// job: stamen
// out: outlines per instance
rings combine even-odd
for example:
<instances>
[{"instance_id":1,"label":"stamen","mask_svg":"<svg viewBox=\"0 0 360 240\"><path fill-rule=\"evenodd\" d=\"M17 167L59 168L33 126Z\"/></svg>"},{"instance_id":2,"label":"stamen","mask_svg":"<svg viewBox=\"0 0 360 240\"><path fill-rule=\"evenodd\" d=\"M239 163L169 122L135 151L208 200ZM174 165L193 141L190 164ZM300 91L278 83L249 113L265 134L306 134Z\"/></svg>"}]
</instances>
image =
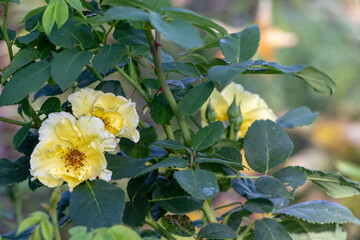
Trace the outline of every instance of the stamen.
<instances>
[{"instance_id":1,"label":"stamen","mask_svg":"<svg viewBox=\"0 0 360 240\"><path fill-rule=\"evenodd\" d=\"M77 147L74 148L76 149L71 149L67 148L68 150L68 151L65 156L64 156L61 158L65 157L65 161L66 161L65 167L67 167L67 173L73 166L75 171L81 167L84 166L84 162L86 162L86 157L85 153L82 152L77 149Z\"/></svg>"}]
</instances>

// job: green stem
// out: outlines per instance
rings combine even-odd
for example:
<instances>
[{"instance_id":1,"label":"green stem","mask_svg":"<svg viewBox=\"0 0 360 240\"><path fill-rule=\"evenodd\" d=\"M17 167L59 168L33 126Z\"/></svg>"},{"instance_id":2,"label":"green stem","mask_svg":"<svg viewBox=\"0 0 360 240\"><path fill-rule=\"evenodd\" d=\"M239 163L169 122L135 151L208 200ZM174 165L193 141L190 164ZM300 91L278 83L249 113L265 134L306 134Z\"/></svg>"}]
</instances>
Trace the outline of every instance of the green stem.
<instances>
[{"instance_id":1,"label":"green stem","mask_svg":"<svg viewBox=\"0 0 360 240\"><path fill-rule=\"evenodd\" d=\"M236 178L251 179L257 179L261 177L268 176L266 175L253 176L239 175L231 175L229 176L221 176L218 178L229 178L231 179Z\"/></svg>"},{"instance_id":2,"label":"green stem","mask_svg":"<svg viewBox=\"0 0 360 240\"><path fill-rule=\"evenodd\" d=\"M191 139L189 130L186 122L184 117L181 113L179 109L175 99L170 89L167 84L167 82L162 69L161 60L160 47L156 47L155 44L151 29L146 29L145 31L148 42L152 51L153 58L155 66L155 72L160 82L161 87L164 94L167 99L172 110L177 120L185 142L186 147L190 147L191 145Z\"/></svg>"},{"instance_id":3,"label":"green stem","mask_svg":"<svg viewBox=\"0 0 360 240\"><path fill-rule=\"evenodd\" d=\"M176 240L176 238L171 235L167 230L160 226L157 222L153 220L151 216L148 216L146 219L146 223L156 230L158 232L165 238L169 240Z\"/></svg>"},{"instance_id":4,"label":"green stem","mask_svg":"<svg viewBox=\"0 0 360 240\"><path fill-rule=\"evenodd\" d=\"M86 64L87 69L88 69L101 81L99 82L103 82L104 80L104 78L98 73L94 67L88 64Z\"/></svg>"},{"instance_id":5,"label":"green stem","mask_svg":"<svg viewBox=\"0 0 360 240\"><path fill-rule=\"evenodd\" d=\"M22 208L21 199L19 195L19 186L17 185L13 185L6 188L6 192L12 203L14 207L15 211L16 221L19 226L22 221Z\"/></svg>"},{"instance_id":6,"label":"green stem","mask_svg":"<svg viewBox=\"0 0 360 240\"><path fill-rule=\"evenodd\" d=\"M175 139L171 125L163 125L163 127L168 139L170 139L175 140Z\"/></svg>"},{"instance_id":7,"label":"green stem","mask_svg":"<svg viewBox=\"0 0 360 240\"><path fill-rule=\"evenodd\" d=\"M57 217L57 213L56 209L51 209L50 214L51 214L52 222L54 230L54 236L55 240L61 240L59 229Z\"/></svg>"},{"instance_id":8,"label":"green stem","mask_svg":"<svg viewBox=\"0 0 360 240\"><path fill-rule=\"evenodd\" d=\"M2 29L3 31L4 39L5 39L8 50L10 60L11 62L13 58L12 43L9 38L7 30L7 19L8 7L8 3L7 3L3 5L4 7L4 16Z\"/></svg>"},{"instance_id":9,"label":"green stem","mask_svg":"<svg viewBox=\"0 0 360 240\"><path fill-rule=\"evenodd\" d=\"M239 235L240 233L238 230L237 234L238 234L237 240L243 240L251 229L252 229L253 225L256 223L256 219L255 221L251 222L241 235ZM241 229L239 226L239 231Z\"/></svg>"},{"instance_id":10,"label":"green stem","mask_svg":"<svg viewBox=\"0 0 360 240\"><path fill-rule=\"evenodd\" d=\"M206 217L208 221L208 222L212 223L216 223L218 222L212 210L208 201L206 200L205 200L203 205L202 210Z\"/></svg>"},{"instance_id":11,"label":"green stem","mask_svg":"<svg viewBox=\"0 0 360 240\"><path fill-rule=\"evenodd\" d=\"M36 112L30 104L28 100L28 98L26 98L22 101L26 101L29 108L30 114L31 117L35 124L35 125L36 128L40 128L41 124L42 124L42 120L40 118L37 114Z\"/></svg>"},{"instance_id":12,"label":"green stem","mask_svg":"<svg viewBox=\"0 0 360 240\"><path fill-rule=\"evenodd\" d=\"M144 89L141 88L134 79L131 78L124 70L117 66L115 66L115 68L126 80L130 82L143 98L147 103L150 103L151 101L147 95L147 94Z\"/></svg>"},{"instance_id":13,"label":"green stem","mask_svg":"<svg viewBox=\"0 0 360 240\"><path fill-rule=\"evenodd\" d=\"M25 122L22 122L10 119L3 117L0 116L0 121L16 125L23 126L29 124ZM32 124L31 128L37 128L37 126L33 125Z\"/></svg>"},{"instance_id":14,"label":"green stem","mask_svg":"<svg viewBox=\"0 0 360 240\"><path fill-rule=\"evenodd\" d=\"M236 140L236 134L234 130L234 123L231 123L229 129L229 139L232 140Z\"/></svg>"},{"instance_id":15,"label":"green stem","mask_svg":"<svg viewBox=\"0 0 360 240\"><path fill-rule=\"evenodd\" d=\"M116 24L112 24L110 28L105 34L103 41L103 44L104 46L107 45L107 39L110 33Z\"/></svg>"}]
</instances>

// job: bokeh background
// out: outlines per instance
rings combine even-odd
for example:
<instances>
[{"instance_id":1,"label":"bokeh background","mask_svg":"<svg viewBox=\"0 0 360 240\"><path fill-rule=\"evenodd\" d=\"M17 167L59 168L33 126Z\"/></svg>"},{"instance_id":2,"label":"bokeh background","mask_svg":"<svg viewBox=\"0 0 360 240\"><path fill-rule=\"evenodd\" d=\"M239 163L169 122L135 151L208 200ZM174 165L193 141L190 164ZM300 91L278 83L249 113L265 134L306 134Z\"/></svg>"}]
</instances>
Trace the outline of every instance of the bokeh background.
<instances>
[{"instance_id":1,"label":"bokeh background","mask_svg":"<svg viewBox=\"0 0 360 240\"><path fill-rule=\"evenodd\" d=\"M313 125L288 131L295 145L294 155L288 160L287 165L300 165L312 169L328 171L339 171L350 179L360 181L360 0L199 0L173 0L174 5L188 8L214 20L226 27L230 33L241 31L244 27L256 24L260 25L261 39L258 55L254 58L269 61L275 61L283 65L304 64L313 66L325 72L336 81L337 90L334 96L328 97L316 93L300 81L279 75L274 76L262 75L242 76L234 81L244 85L247 90L258 93L279 116L291 109L301 106L307 106L319 113L319 117ZM322 199L339 202L350 209L360 219L360 196L341 199L331 199L313 184L306 184L297 191L295 201ZM49 189L41 188L32 193L23 182L17 190L18 200L22 205L21 214L24 218L34 211L41 210L41 202L48 202ZM29 10L45 4L45 1L35 0L22 0L20 5L10 4L9 27L17 32L20 36L26 34L21 20ZM15 160L20 156L12 146L12 138L20 127L0 122L0 158ZM15 228L16 224L14 208L4 188L0 188L0 234ZM240 199L237 194L222 194L215 200L214 205L226 204ZM0 107L0 116L21 120L17 113L16 107ZM9 61L5 44L3 41L0 45L0 68L6 67ZM350 239L360 239L360 232L357 226L347 225ZM165 51L172 54L175 59L180 58L176 54L182 51L179 47L165 43ZM221 57L221 53L215 49L204 53L208 58ZM39 108L44 98L34 103L35 109ZM196 219L200 215L194 214L191 218Z\"/></svg>"}]
</instances>

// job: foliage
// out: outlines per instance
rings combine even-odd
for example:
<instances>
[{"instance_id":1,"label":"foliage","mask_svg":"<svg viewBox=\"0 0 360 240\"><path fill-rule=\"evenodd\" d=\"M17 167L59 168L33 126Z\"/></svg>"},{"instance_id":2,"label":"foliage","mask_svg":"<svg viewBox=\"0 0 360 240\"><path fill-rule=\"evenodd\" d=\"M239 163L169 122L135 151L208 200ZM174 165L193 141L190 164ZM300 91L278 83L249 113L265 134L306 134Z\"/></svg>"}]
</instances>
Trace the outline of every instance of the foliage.
<instances>
[{"instance_id":1,"label":"foliage","mask_svg":"<svg viewBox=\"0 0 360 240\"><path fill-rule=\"evenodd\" d=\"M25 155L14 161L0 158L0 185L9 188L28 179L30 188L34 190L39 187L56 187L52 196L50 205L44 205L45 212L36 212L21 222L16 231L4 235L7 239L19 236L29 239L60 239L59 231L70 221L75 227L69 230L72 239L157 239L161 236L167 239L174 239L178 236L189 236L198 239L279 239L306 238L311 232L318 238L347 239L341 224L359 222L348 209L339 204L327 201L310 201L288 206L289 200L294 198L294 192L308 180L322 188L330 197L341 198L360 194L359 183L348 180L339 174L308 169L297 166L281 167L292 154L294 145L284 129L311 124L319 114L304 106L294 109L275 121L261 113L270 109L258 94L252 94L232 82L233 78L245 74L281 74L301 81L317 92L327 95L335 94L335 84L331 78L314 67L302 65L285 66L278 63L252 59L258 48L261 34L258 26L251 26L238 33L228 34L224 28L209 19L189 10L173 7L169 0L104 0L99 2L78 0L49 0L47 5L30 11L23 20L28 35L16 36L6 27L7 7L20 1L0 1L5 10L1 34L9 50L10 64L2 72L1 84L4 88L0 96L0 106L19 105L19 114L24 118L23 122L1 117L1 121L23 126L13 138L14 148ZM244 197L244 202L231 204L232 209L217 219L210 205L213 198L231 188ZM183 48L183 56L178 62L162 50L163 37ZM234 85L230 101L222 102L212 95L221 94L215 89ZM202 55L202 51L211 48L219 48L225 59L208 59ZM204 213L202 221L193 221L185 214L200 210ZM258 174L250 177L244 174L242 149L248 166ZM135 111L135 100L138 108L149 111L154 124ZM122 84L128 82L144 101L138 101ZM30 100L34 92L34 99L44 98L40 109L34 109ZM256 113L248 126L243 125L249 108ZM44 172L37 174L37 157L51 160L40 165ZM70 185L70 192L60 195L63 181ZM202 111L202 127L193 116ZM129 179L125 188L118 183L120 179ZM66 93L72 92L68 100L62 104L60 97L67 97ZM144 223L150 225L155 231L143 230ZM92 126L84 129L85 121L94 121ZM253 220L252 213L262 213L262 217ZM245 96L240 103L235 99L238 94ZM121 151L117 153L111 152L118 144ZM12 46L18 47L19 51L13 55ZM52 120L65 114L70 117ZM91 84L95 90L83 89ZM196 61L185 61L192 55ZM231 95L221 96L224 101ZM219 116L220 108L224 116Z\"/></svg>"}]
</instances>

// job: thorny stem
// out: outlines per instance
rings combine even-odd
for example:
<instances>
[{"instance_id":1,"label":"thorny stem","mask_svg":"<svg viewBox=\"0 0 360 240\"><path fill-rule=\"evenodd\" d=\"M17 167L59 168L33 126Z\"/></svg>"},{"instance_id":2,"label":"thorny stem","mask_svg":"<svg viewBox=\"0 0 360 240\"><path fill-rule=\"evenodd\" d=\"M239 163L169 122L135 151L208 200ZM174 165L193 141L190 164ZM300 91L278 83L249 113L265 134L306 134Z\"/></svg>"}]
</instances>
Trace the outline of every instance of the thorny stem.
<instances>
[{"instance_id":1,"label":"thorny stem","mask_svg":"<svg viewBox=\"0 0 360 240\"><path fill-rule=\"evenodd\" d=\"M190 147L191 145L191 139L189 130L186 122L184 117L181 113L176 102L176 101L167 84L166 79L163 72L161 63L160 46L156 46L154 40L152 33L150 28L146 28L145 32L152 54L155 66L155 72L160 82L161 87L165 96L166 97L173 112L177 120L185 142L186 147Z\"/></svg>"},{"instance_id":2,"label":"thorny stem","mask_svg":"<svg viewBox=\"0 0 360 240\"><path fill-rule=\"evenodd\" d=\"M98 73L94 67L88 64L86 64L86 68L90 70L100 81L101 82L105 81L104 80L104 78Z\"/></svg>"},{"instance_id":3,"label":"thorny stem","mask_svg":"<svg viewBox=\"0 0 360 240\"><path fill-rule=\"evenodd\" d=\"M206 200L205 200L203 205L202 210L206 217L208 221L208 222L213 223L217 223L217 220L212 210L208 201Z\"/></svg>"},{"instance_id":4,"label":"thorny stem","mask_svg":"<svg viewBox=\"0 0 360 240\"><path fill-rule=\"evenodd\" d=\"M169 240L176 240L176 238L171 235L167 230L162 227L155 221L153 219L149 213L149 216L147 216L145 222L149 225L162 235L165 238Z\"/></svg>"}]
</instances>

